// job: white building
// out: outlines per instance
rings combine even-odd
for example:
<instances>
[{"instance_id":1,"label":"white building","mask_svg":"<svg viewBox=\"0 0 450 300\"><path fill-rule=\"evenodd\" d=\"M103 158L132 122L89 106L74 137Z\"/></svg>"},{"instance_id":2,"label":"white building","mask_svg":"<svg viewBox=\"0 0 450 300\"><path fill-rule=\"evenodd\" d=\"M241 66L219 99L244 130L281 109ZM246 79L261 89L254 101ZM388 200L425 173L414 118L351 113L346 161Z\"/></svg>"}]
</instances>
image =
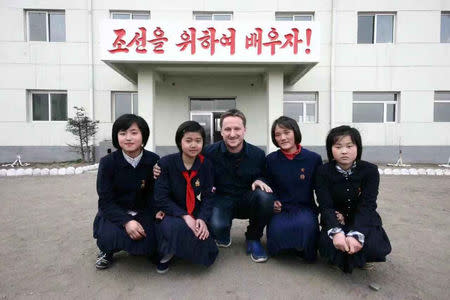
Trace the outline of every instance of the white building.
<instances>
[{"instance_id":1,"label":"white building","mask_svg":"<svg viewBox=\"0 0 450 300\"><path fill-rule=\"evenodd\" d=\"M215 118L224 110L235 107L243 111L248 119L246 140L269 151L275 150L270 138L270 123L283 113L298 120L303 136L303 145L326 156L324 150L325 137L330 128L347 123L360 129L365 147L362 158L380 162L395 161L401 148L404 162L446 162L450 154L450 0L382 0L378 1L348 0L304 1L300 0L218 1L199 0L153 1L83 0L63 1L1 0L0 5L0 23L3 30L0 41L0 162L13 161L18 152L25 161L52 161L76 159L77 155L68 151L67 143L74 143L73 137L65 131L66 120L74 114L73 106L83 106L92 118L100 121L100 129L95 140L100 157L111 147L111 126L116 117L125 112L136 112L147 120L151 128L151 137L147 147L161 155L176 151L174 139L175 130L182 121L192 118L208 126L211 141L218 140ZM283 28L290 25L300 28L315 28L311 40L311 56L305 55L306 40L298 46L302 54L284 59L267 54L239 59L202 56L196 60L169 56L157 60L136 54L138 43L130 46L128 56L111 56L102 40L110 33L107 26L131 28L140 24L156 25L161 23L179 30L188 24L199 28L211 26L224 29L229 24L239 29L255 26ZM149 43L145 48L152 52L154 46ZM269 41L265 30L262 42ZM198 52L207 51L197 44ZM281 43L274 48L281 53ZM148 31L148 40L155 33ZM135 21L115 20L128 18Z\"/></svg>"}]
</instances>

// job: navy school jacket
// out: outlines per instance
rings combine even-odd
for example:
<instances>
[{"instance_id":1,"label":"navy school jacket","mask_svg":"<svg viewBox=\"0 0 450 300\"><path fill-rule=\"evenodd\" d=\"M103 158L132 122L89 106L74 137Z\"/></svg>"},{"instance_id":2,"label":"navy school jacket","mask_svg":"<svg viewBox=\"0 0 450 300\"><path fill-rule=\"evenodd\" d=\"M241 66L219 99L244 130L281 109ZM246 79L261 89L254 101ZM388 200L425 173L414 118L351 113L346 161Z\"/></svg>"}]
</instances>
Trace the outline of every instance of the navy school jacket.
<instances>
[{"instance_id":1,"label":"navy school jacket","mask_svg":"<svg viewBox=\"0 0 450 300\"><path fill-rule=\"evenodd\" d=\"M314 199L313 190L315 187L315 173L318 167L323 163L320 155L303 147L302 146L301 152L295 156L293 160L289 160L280 150L271 153L266 157L267 169L267 175L269 183L274 191L275 200L279 200L284 205L302 206L310 208L317 212L317 206Z\"/></svg>"},{"instance_id":2,"label":"navy school jacket","mask_svg":"<svg viewBox=\"0 0 450 300\"><path fill-rule=\"evenodd\" d=\"M164 157L157 163L161 168L161 174L156 181L155 186L155 206L157 210L161 210L165 213L172 216L179 217L187 215L186 200L186 181L181 172L186 170L182 160L181 153L175 153ZM194 190L196 200L194 210L192 214L195 218L199 218L208 223L211 216L213 204L213 170L211 162L206 157L202 164L198 156L190 170L198 170L197 175L191 179L191 184Z\"/></svg>"},{"instance_id":3,"label":"navy school jacket","mask_svg":"<svg viewBox=\"0 0 450 300\"><path fill-rule=\"evenodd\" d=\"M134 218L126 212L130 210L140 213L144 213L153 214L152 204L153 200L154 182L152 170L153 166L159 159L158 155L149 151L143 150L143 155L137 167L133 168L125 159L121 150L117 150L112 153L104 157L100 160L97 178L97 191L99 196L98 205L98 215L107 219L111 222L121 226Z\"/></svg>"}]
</instances>

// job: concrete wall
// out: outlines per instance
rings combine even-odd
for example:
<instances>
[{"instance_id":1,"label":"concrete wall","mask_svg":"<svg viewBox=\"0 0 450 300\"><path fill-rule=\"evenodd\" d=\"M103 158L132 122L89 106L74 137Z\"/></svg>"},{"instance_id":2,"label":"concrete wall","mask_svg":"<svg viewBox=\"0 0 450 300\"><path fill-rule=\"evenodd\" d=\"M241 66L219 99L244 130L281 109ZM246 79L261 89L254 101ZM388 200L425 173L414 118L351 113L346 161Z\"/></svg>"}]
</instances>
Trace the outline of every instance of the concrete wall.
<instances>
[{"instance_id":1,"label":"concrete wall","mask_svg":"<svg viewBox=\"0 0 450 300\"><path fill-rule=\"evenodd\" d=\"M30 108L28 94L29 90L67 90L69 117L73 114L72 106L83 106L100 121L96 144L110 139L112 120L111 91L139 91L137 87L99 60L98 35L99 23L110 16L110 10L150 10L152 20L167 20L192 21L192 11L232 11L234 20L251 22L273 20L276 11L312 11L321 25L321 58L319 63L294 85L285 87L285 91L299 91L318 92L318 124L300 124L304 146L321 147L330 128L331 70L331 29L332 1L295 0L229 1L178 0L158 2L134 0L92 0L93 31L93 81L90 80L89 22L90 18L89 1L65 1L5 0L0 2L0 27L7 28L0 37L0 130L9 134L0 134L0 161L9 161L11 155L19 149L37 160L41 150L41 158L46 159L48 153L55 153L54 158L66 159L66 144L74 141L66 131L64 122L30 122ZM450 91L450 45L440 43L440 16L442 11L450 11L450 1L432 0L379 0L334 0L336 19L334 82L334 125L351 124L353 91L388 91L400 93L398 122L393 124L353 124L362 131L364 144L376 150L366 152L370 160L395 160L399 145L405 146L404 156L409 154L412 160L421 161L425 155L435 162L446 162L450 151L450 123L433 123L434 91ZM176 128L180 122L189 118L188 96L236 96L238 107L246 113L249 121L247 139L256 145L267 146L267 112L264 105L265 89L261 79L251 88L248 83L256 79L251 76L194 78L183 75L168 75L165 81L156 83L155 118L155 148L174 147L173 136ZM29 42L26 39L25 9L64 9L66 17L66 43ZM395 40L393 44L357 44L357 12L395 12ZM94 113L90 107L90 90L93 89Z\"/></svg>"}]
</instances>

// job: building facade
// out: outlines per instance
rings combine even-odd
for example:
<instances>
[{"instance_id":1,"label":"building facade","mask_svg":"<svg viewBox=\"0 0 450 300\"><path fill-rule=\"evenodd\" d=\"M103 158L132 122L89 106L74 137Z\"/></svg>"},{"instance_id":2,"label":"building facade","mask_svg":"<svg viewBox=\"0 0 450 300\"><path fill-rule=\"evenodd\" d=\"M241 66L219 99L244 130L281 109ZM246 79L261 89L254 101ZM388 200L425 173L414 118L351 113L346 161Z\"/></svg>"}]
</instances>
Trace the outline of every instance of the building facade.
<instances>
[{"instance_id":1,"label":"building facade","mask_svg":"<svg viewBox=\"0 0 450 300\"><path fill-rule=\"evenodd\" d=\"M360 129L365 147L363 159L379 162L395 162L401 149L404 162L437 163L448 162L450 150L450 0L359 1L355 0L297 1L144 1L93 0L59 1L3 0L0 4L0 22L5 30L0 38L0 130L0 162L13 161L18 152L25 161L56 161L76 159L77 155L71 152L67 144L74 143L74 138L65 130L67 118L74 115L74 106L84 107L90 117L99 121L99 131L95 139L99 158L111 147L111 125L121 113L133 112L143 116L151 126L151 137L148 148L162 155L176 151L174 136L179 124L188 119L198 120L207 128L209 143L220 139L217 119L221 112L234 107L243 111L248 118L246 140L270 152L275 149L270 140L270 125L273 120L283 114L298 120L303 136L303 145L325 156L324 143L328 129L347 123ZM199 62L175 61L127 61L105 59L106 48L101 43L105 21L114 24L141 22L153 23L206 24L268 24L312 24L320 29L317 44L311 53L320 53L315 61L300 60L296 63L246 60L228 62L205 59Z\"/></svg>"}]
</instances>

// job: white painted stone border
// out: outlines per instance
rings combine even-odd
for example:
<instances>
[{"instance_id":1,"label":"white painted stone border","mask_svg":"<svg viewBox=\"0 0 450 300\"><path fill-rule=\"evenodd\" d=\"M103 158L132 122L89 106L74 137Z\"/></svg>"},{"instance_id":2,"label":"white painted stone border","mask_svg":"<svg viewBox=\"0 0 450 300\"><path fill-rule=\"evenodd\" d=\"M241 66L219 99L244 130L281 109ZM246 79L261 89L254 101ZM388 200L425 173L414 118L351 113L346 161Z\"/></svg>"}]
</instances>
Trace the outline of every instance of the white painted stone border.
<instances>
[{"instance_id":1,"label":"white painted stone border","mask_svg":"<svg viewBox=\"0 0 450 300\"><path fill-rule=\"evenodd\" d=\"M383 169L381 168L377 169L379 170L380 175L394 175L415 176L419 175L436 176L450 176L450 169L445 169L421 168L415 169L417 168L385 168Z\"/></svg>"},{"instance_id":2,"label":"white painted stone border","mask_svg":"<svg viewBox=\"0 0 450 300\"><path fill-rule=\"evenodd\" d=\"M22 169L24 168L14 169L0 169L0 177L9 176L7 177L18 176L61 176L68 175L81 174L85 172L98 169L99 164L97 162L96 164L79 167L72 167L72 166L64 168L54 168L50 169L46 168L30 168Z\"/></svg>"}]
</instances>

